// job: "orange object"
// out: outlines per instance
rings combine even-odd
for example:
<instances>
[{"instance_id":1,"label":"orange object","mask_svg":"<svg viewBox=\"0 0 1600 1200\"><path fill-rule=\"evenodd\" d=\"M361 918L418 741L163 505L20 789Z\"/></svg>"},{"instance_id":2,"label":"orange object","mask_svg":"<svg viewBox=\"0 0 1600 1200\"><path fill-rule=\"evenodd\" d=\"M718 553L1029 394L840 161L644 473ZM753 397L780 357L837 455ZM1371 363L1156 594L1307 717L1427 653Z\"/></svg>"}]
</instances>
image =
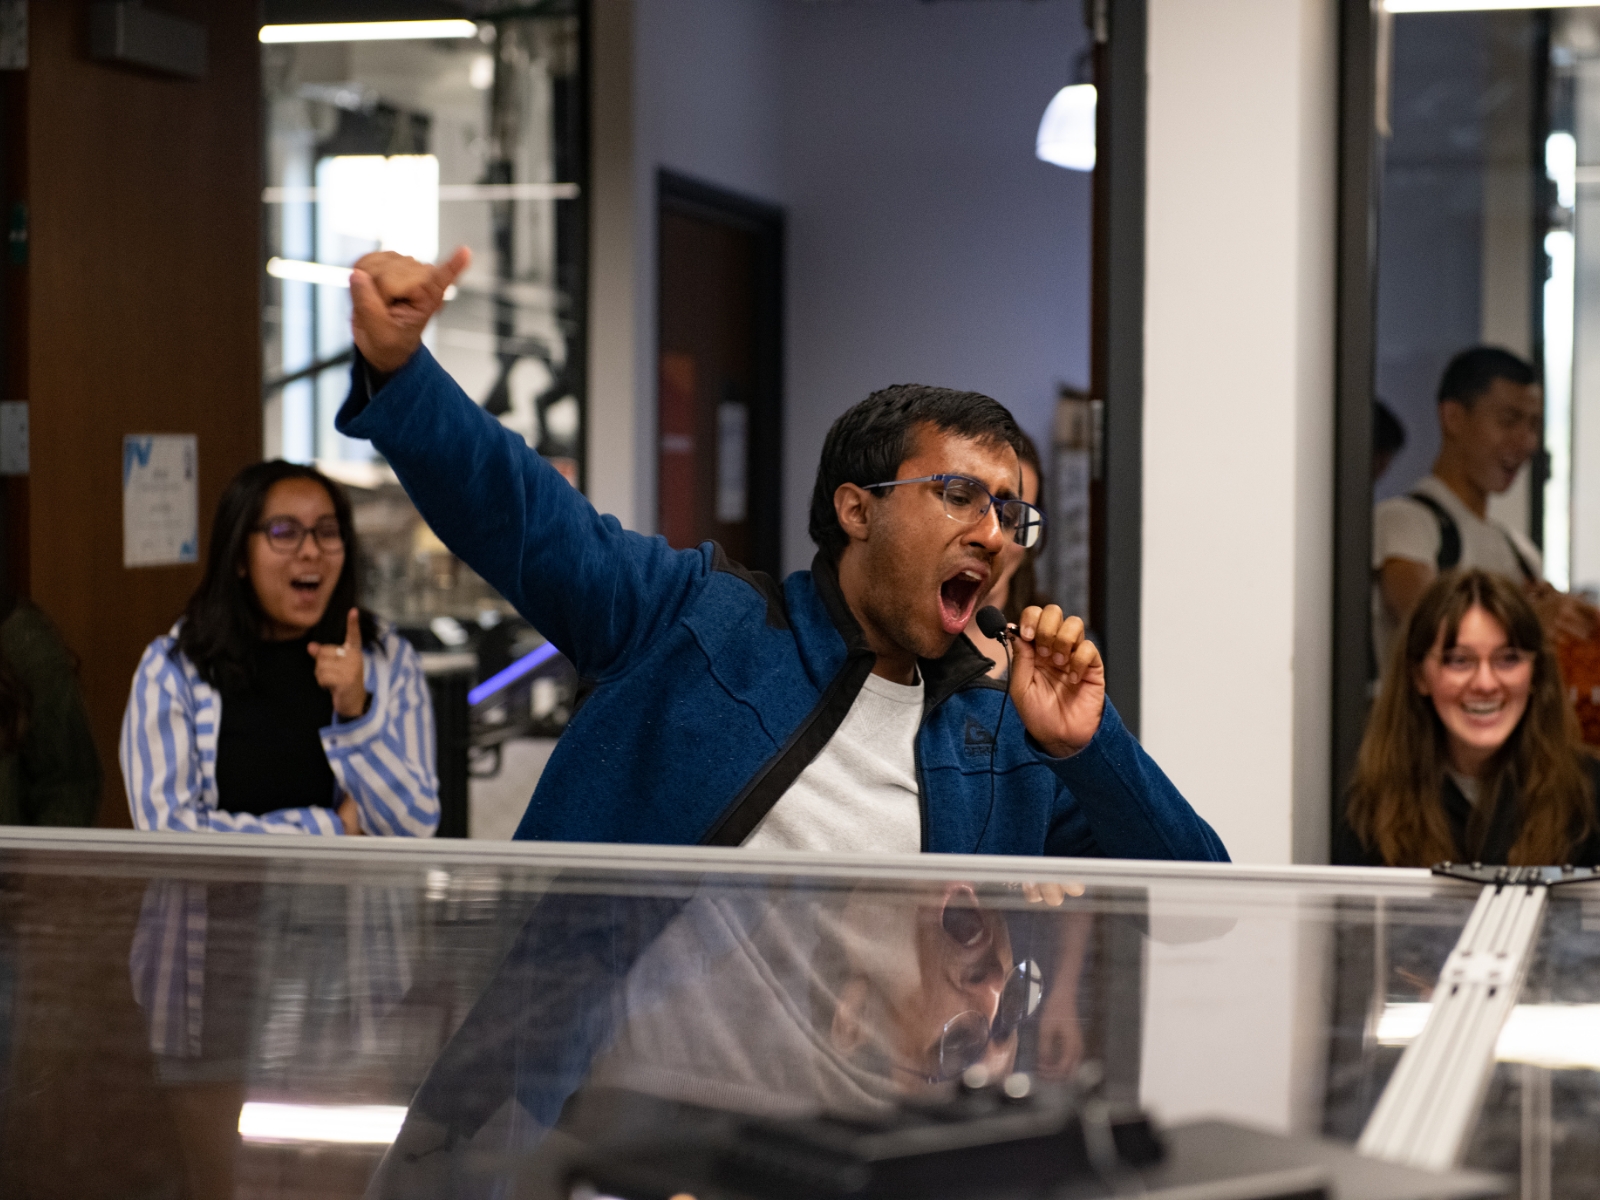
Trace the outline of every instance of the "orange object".
<instances>
[{"instance_id":1,"label":"orange object","mask_svg":"<svg viewBox=\"0 0 1600 1200\"><path fill-rule=\"evenodd\" d=\"M1556 647L1561 674L1569 700L1573 705L1581 727L1583 740L1586 744L1600 746L1600 634L1584 639L1558 639Z\"/></svg>"}]
</instances>

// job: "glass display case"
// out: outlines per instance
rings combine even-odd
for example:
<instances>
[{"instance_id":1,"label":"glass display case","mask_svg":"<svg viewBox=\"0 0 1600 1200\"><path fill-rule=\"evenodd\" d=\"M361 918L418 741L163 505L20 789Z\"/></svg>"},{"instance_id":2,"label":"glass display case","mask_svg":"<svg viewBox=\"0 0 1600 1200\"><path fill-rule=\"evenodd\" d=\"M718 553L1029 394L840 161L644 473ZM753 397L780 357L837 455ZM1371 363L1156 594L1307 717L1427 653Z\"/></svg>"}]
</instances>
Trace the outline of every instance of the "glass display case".
<instances>
[{"instance_id":1,"label":"glass display case","mask_svg":"<svg viewBox=\"0 0 1600 1200\"><path fill-rule=\"evenodd\" d=\"M234 1196L791 1195L782 1188L702 1180L655 1191L648 1150L670 1142L672 1170L690 1170L686 1145L820 1144L913 1115L946 1140L983 1122L1071 1110L1092 1176L1053 1180L1021 1144L1004 1146L1000 1186L919 1195L1418 1195L1589 1195L1595 1179L1597 884L1553 894L1461 1171L1406 1171L1354 1153L1405 1049L1425 1024L1443 969L1483 897L1479 886L1417 872L950 857L834 859L698 849L136 835L101 831L14 831L0 842L0 1188L6 1195ZM1122 1140L1137 1125L1166 1156L1142 1160ZM1116 1131L1110 1168L1094 1156L1096 1128ZM1253 1186L1193 1182L1208 1170L1255 1178ZM954 1180L979 1140L971 1139L939 1177Z\"/></svg>"}]
</instances>

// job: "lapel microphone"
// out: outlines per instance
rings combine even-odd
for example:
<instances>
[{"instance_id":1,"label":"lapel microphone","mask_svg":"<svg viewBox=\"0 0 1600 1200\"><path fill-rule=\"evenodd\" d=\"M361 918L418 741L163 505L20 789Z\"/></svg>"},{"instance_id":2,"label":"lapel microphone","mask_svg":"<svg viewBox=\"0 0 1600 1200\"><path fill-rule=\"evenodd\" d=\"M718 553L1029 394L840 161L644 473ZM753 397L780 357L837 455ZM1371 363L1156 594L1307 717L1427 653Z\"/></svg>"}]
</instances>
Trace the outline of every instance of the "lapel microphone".
<instances>
[{"instance_id":1,"label":"lapel microphone","mask_svg":"<svg viewBox=\"0 0 1600 1200\"><path fill-rule=\"evenodd\" d=\"M976 613L976 623L980 631L990 639L1004 642L1008 637L1016 633L1015 627L1008 624L1001 609L994 606L986 606Z\"/></svg>"},{"instance_id":2,"label":"lapel microphone","mask_svg":"<svg viewBox=\"0 0 1600 1200\"><path fill-rule=\"evenodd\" d=\"M1002 695L1000 711L992 738L991 753L991 792L984 822L973 849L974 854L978 851L989 826L994 809L996 784L995 771L995 760L999 752L999 731L1004 718L1006 701L1008 696L1011 661L1010 638L1017 636L1015 627L1008 624L1001 609L991 605L980 609L976 615L975 622L980 631L988 638L1001 642L1006 651L1007 661L1007 680Z\"/></svg>"}]
</instances>

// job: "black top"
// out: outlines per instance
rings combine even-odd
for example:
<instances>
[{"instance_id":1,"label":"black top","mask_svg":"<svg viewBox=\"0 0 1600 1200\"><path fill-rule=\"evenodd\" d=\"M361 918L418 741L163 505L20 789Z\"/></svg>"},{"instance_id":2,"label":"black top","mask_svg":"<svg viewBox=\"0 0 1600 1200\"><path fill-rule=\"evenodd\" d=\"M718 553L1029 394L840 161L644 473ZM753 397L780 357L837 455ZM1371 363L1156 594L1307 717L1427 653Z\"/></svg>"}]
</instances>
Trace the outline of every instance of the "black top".
<instances>
[{"instance_id":1,"label":"black top","mask_svg":"<svg viewBox=\"0 0 1600 1200\"><path fill-rule=\"evenodd\" d=\"M246 688L221 688L222 718L218 737L216 771L220 808L228 812L261 815L280 809L313 806L335 807L336 782L321 742L320 730L333 722L332 695L315 681L315 661L307 651L308 637L284 642L262 641L256 644L251 682Z\"/></svg>"},{"instance_id":2,"label":"black top","mask_svg":"<svg viewBox=\"0 0 1600 1200\"><path fill-rule=\"evenodd\" d=\"M1514 790L1508 786L1504 788L1482 834L1481 846L1469 845L1469 825L1474 808L1448 774L1443 786L1442 802L1456 845L1455 861L1506 866L1510 851L1520 833L1520 822ZM1386 866L1377 850L1366 848L1342 817L1337 824L1331 858L1333 865ZM1600 816L1594 816L1589 835L1571 851L1570 866L1600 866ZM1595 797L1600 798L1600 761L1586 756L1584 764Z\"/></svg>"}]
</instances>

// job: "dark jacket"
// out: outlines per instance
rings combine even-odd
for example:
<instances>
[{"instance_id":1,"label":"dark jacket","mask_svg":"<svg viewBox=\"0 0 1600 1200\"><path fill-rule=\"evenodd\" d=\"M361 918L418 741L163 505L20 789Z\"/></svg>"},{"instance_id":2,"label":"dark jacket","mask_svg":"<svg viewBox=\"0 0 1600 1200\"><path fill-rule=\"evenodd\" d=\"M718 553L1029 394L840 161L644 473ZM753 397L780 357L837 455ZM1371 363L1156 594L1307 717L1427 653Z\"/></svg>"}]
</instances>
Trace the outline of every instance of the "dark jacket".
<instances>
[{"instance_id":1,"label":"dark jacket","mask_svg":"<svg viewBox=\"0 0 1600 1200\"><path fill-rule=\"evenodd\" d=\"M446 544L505 597L596 685L549 759L516 837L562 841L738 844L828 742L876 662L826 560L779 583L729 561L713 542L682 552L600 514L557 471L467 397L424 348L374 394L359 359L337 428L350 437L368 438L388 460L425 519ZM1014 709L994 739L1003 691L986 673L989 661L962 637L943 658L922 663L926 710L916 744L924 851L1224 860L1220 841L1127 732L1109 703L1092 743L1067 760L1050 758L1026 735Z\"/></svg>"},{"instance_id":2,"label":"dark jacket","mask_svg":"<svg viewBox=\"0 0 1600 1200\"><path fill-rule=\"evenodd\" d=\"M1473 845L1468 829L1474 809L1453 779L1446 775L1442 790L1441 799L1456 846L1454 861L1506 866L1510 851L1522 832L1516 790L1509 784L1502 788L1479 844ZM1332 861L1335 865L1386 866L1376 848L1368 849L1342 817L1335 834ZM1589 833L1572 850L1568 861L1574 866L1600 866L1600 819L1592 813ZM1592 796L1600 798L1600 761L1585 755L1584 765L1589 778Z\"/></svg>"},{"instance_id":3,"label":"dark jacket","mask_svg":"<svg viewBox=\"0 0 1600 1200\"><path fill-rule=\"evenodd\" d=\"M0 654L28 696L28 728L17 749L0 756L0 825L87 826L93 823L100 804L102 775L72 656L43 612L27 601L17 601L0 624Z\"/></svg>"}]
</instances>

